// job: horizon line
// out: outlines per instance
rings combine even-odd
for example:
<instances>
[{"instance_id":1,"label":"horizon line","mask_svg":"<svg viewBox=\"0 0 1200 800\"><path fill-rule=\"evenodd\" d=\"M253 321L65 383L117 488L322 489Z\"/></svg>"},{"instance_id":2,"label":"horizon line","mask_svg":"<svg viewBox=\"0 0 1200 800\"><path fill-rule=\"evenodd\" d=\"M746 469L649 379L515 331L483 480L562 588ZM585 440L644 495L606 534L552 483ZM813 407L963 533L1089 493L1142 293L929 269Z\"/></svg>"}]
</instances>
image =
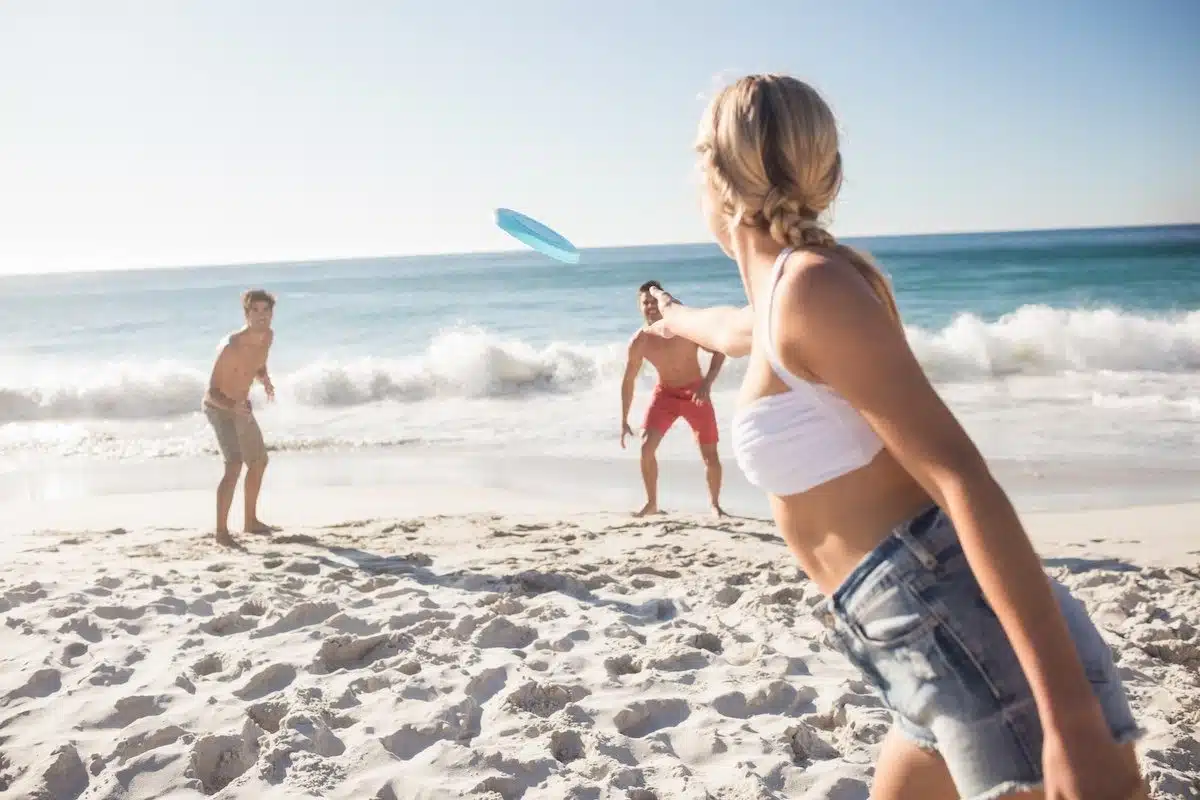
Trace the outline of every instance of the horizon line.
<instances>
[{"instance_id":1,"label":"horizon line","mask_svg":"<svg viewBox=\"0 0 1200 800\"><path fill-rule=\"evenodd\" d=\"M230 269L236 267L275 267L296 264L315 264L431 257L442 258L461 256L507 255L515 253L534 253L530 248L517 245L506 249L484 249L453 251L427 251L365 255L347 255L294 258L275 258L264 260L181 263L136 267L75 268L42 272L0 272L0 280L11 277L64 276L91 274L133 272L157 272L192 269ZM931 231L916 233L883 233L838 237L847 241L862 241L940 236L969 236L1030 233L1050 233L1080 231L1137 230L1183 228L1200 226L1200 221L1193 222L1153 223L1126 225L1095 225L1009 229L1003 228L948 231ZM580 252L648 248L717 246L714 241L669 241L650 244L603 245L577 248Z\"/></svg>"}]
</instances>

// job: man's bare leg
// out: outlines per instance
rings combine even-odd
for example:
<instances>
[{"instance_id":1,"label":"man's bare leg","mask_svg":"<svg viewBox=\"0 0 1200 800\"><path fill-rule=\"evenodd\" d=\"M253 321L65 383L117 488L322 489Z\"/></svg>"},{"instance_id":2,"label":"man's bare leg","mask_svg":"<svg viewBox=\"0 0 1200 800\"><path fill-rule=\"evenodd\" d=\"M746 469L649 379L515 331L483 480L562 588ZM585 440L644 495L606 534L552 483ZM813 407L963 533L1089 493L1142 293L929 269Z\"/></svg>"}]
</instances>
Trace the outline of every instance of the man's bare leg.
<instances>
[{"instance_id":1,"label":"man's bare leg","mask_svg":"<svg viewBox=\"0 0 1200 800\"><path fill-rule=\"evenodd\" d=\"M657 502L657 491L658 469L656 454L657 449L663 438L665 432L646 430L641 450L641 469L647 500L645 506L633 516L638 517L660 513Z\"/></svg>"},{"instance_id":2,"label":"man's bare leg","mask_svg":"<svg viewBox=\"0 0 1200 800\"><path fill-rule=\"evenodd\" d=\"M225 545L236 545L228 529L228 518L239 475L242 467L240 462L225 463L225 471L216 491L216 539L218 543Z\"/></svg>"},{"instance_id":3,"label":"man's bare leg","mask_svg":"<svg viewBox=\"0 0 1200 800\"><path fill-rule=\"evenodd\" d=\"M717 444L700 444L700 451L705 467L706 479L710 501L710 507L715 516L719 517L726 516L719 503L719 499L722 480L722 466L719 459Z\"/></svg>"},{"instance_id":4,"label":"man's bare leg","mask_svg":"<svg viewBox=\"0 0 1200 800\"><path fill-rule=\"evenodd\" d=\"M260 521L257 516L257 503L268 459L264 455L262 459L251 464L247 465L247 472L244 484L244 529L246 533L267 534L274 532L275 528Z\"/></svg>"}]
</instances>

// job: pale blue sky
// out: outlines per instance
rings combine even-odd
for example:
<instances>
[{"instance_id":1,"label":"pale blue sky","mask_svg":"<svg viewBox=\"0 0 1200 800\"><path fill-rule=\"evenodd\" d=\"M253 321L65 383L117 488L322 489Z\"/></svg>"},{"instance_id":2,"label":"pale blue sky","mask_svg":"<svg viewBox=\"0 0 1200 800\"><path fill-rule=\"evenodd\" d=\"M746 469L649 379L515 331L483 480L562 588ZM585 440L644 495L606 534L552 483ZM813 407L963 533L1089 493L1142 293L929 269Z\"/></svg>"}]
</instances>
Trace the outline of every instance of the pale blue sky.
<instances>
[{"instance_id":1,"label":"pale blue sky","mask_svg":"<svg viewBox=\"0 0 1200 800\"><path fill-rule=\"evenodd\" d=\"M704 240L690 146L704 99L721 76L761 70L790 71L822 89L841 119L848 179L833 225L839 235L1200 222L1200 9L1197 0L1012 0L1005 2L858 0L722 2L695 0L469 0L438 2L179 0L110 1L0 0L0 273L518 248L493 226L492 209L505 204L544 219L582 247Z\"/></svg>"}]
</instances>

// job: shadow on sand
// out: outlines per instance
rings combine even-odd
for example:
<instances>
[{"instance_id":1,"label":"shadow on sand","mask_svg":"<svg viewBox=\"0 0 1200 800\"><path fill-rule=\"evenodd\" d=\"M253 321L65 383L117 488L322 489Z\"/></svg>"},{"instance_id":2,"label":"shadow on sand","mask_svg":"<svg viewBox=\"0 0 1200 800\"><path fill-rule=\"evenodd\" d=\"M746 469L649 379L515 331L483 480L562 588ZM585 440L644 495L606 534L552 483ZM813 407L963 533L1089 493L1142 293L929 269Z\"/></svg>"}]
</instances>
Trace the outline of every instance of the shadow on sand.
<instances>
[{"instance_id":1,"label":"shadow on sand","mask_svg":"<svg viewBox=\"0 0 1200 800\"><path fill-rule=\"evenodd\" d=\"M668 598L655 598L639 603L632 603L599 597L578 577L562 572L531 569L505 575L496 575L470 570L457 570L441 573L431 570L432 561L428 556L418 553L385 556L357 548L323 544L314 537L292 537L291 543L322 548L332 555L349 561L360 570L371 575L393 575L405 577L419 584L482 593L515 594L528 597L555 592L598 607L610 608L626 616L625 622L632 624L647 624L669 621L677 615L676 604ZM334 569L346 569L346 563L318 555L315 560Z\"/></svg>"},{"instance_id":2,"label":"shadow on sand","mask_svg":"<svg viewBox=\"0 0 1200 800\"><path fill-rule=\"evenodd\" d=\"M1046 568L1064 568L1074 574L1096 570L1120 572L1139 572L1139 567L1121 559L1109 558L1053 557L1055 558L1044 558L1043 563Z\"/></svg>"}]
</instances>

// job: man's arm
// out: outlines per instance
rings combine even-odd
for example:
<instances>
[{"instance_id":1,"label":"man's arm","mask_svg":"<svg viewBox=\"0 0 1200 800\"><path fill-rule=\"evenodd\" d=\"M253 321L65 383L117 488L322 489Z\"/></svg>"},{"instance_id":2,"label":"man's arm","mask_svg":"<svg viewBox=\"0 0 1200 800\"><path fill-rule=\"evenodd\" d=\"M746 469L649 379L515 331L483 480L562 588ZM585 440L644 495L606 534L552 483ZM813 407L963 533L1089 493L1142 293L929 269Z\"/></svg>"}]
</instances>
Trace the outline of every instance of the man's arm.
<instances>
[{"instance_id":1,"label":"man's arm","mask_svg":"<svg viewBox=\"0 0 1200 800\"><path fill-rule=\"evenodd\" d=\"M707 387L711 387L714 383L723 365L727 358L725 354L720 352L708 351L711 355L709 367L704 377L704 382Z\"/></svg>"},{"instance_id":2,"label":"man's arm","mask_svg":"<svg viewBox=\"0 0 1200 800\"><path fill-rule=\"evenodd\" d=\"M702 380L700 385L693 394L694 402L701 405L709 403L711 389L727 357L722 353L711 351L704 348L711 356L709 367Z\"/></svg>"},{"instance_id":3,"label":"man's arm","mask_svg":"<svg viewBox=\"0 0 1200 800\"><path fill-rule=\"evenodd\" d=\"M256 376L263 385L269 399L273 399L274 395L274 387L269 375L267 363L270 347L273 341L273 332L269 334L265 344L267 352L264 356L264 360L262 365L257 372Z\"/></svg>"},{"instance_id":4,"label":"man's arm","mask_svg":"<svg viewBox=\"0 0 1200 800\"><path fill-rule=\"evenodd\" d=\"M628 415L631 408L637 378L644 359L644 333L640 330L631 340L628 347L627 359L621 389L622 409L621 413L622 439L623 444L625 432L628 428Z\"/></svg>"}]
</instances>

